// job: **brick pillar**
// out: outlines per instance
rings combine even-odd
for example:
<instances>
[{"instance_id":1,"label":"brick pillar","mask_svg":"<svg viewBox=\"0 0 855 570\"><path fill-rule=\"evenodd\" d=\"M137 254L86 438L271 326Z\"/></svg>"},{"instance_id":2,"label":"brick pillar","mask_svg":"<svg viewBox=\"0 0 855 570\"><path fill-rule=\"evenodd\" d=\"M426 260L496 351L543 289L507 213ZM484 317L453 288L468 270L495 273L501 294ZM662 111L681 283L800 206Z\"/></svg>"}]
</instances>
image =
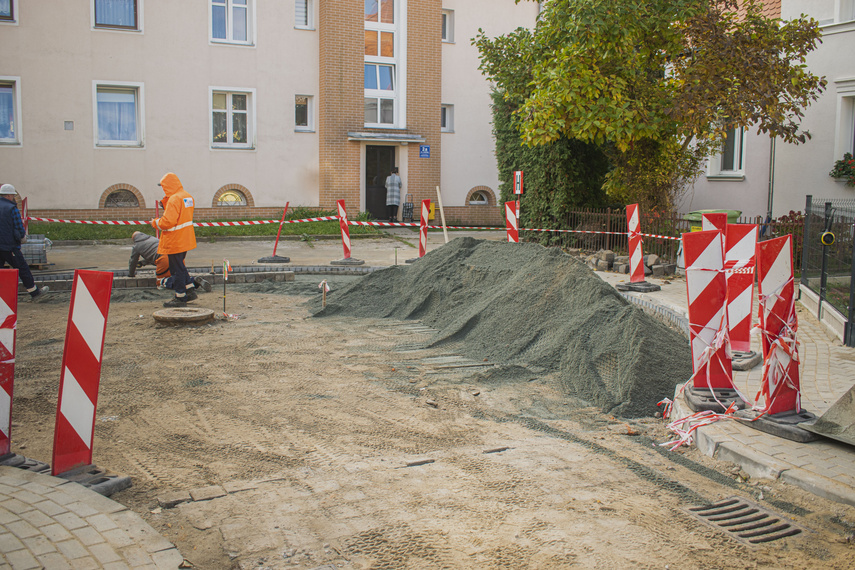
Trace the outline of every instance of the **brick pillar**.
<instances>
[{"instance_id":1,"label":"brick pillar","mask_svg":"<svg viewBox=\"0 0 855 570\"><path fill-rule=\"evenodd\" d=\"M335 209L336 199L346 199L348 210L355 213L360 209L360 144L347 141L347 132L352 131L362 131L364 123L363 83L364 43L363 3L350 0L324 0L318 3L319 15L319 41L320 87L318 107L319 117L318 127L320 147L319 157L320 179L319 205L326 209Z\"/></svg>"},{"instance_id":2,"label":"brick pillar","mask_svg":"<svg viewBox=\"0 0 855 570\"><path fill-rule=\"evenodd\" d=\"M408 4L407 69L408 90L407 95L407 132L423 136L426 144L431 146L431 155L429 159L419 158L419 144L411 144L406 147L408 154L408 177L406 191L412 195L415 204L426 198L436 203L436 188L440 183L441 163L440 124L442 59L441 48L441 0L410 0Z\"/></svg>"}]
</instances>

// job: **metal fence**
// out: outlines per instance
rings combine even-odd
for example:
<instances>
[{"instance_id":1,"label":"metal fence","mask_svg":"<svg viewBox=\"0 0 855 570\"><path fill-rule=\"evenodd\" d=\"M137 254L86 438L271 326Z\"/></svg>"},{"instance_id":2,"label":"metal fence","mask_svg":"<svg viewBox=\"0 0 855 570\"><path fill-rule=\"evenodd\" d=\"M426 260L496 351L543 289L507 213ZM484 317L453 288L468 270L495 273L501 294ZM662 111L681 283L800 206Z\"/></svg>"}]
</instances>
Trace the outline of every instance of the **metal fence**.
<instances>
[{"instance_id":1,"label":"metal fence","mask_svg":"<svg viewBox=\"0 0 855 570\"><path fill-rule=\"evenodd\" d=\"M611 250L620 255L628 255L626 212L624 208L578 210L568 213L563 229L568 229L580 232L603 232L601 233L579 233L561 234L560 245L590 252L601 250ZM735 223L756 224L760 227L760 241L789 234L793 234L794 260L794 267L801 267L801 251L804 222L801 212L794 212L779 220L764 219L760 217L741 217ZM682 234L699 228L702 223L688 219L683 215L662 215L655 213L640 212L641 233L679 238ZM681 241L674 239L643 237L643 250L645 254L653 253L670 263L677 263Z\"/></svg>"},{"instance_id":2,"label":"metal fence","mask_svg":"<svg viewBox=\"0 0 855 570\"><path fill-rule=\"evenodd\" d=\"M823 303L831 305L847 319L844 331L844 342L849 346L855 346L855 246L855 200L829 200L807 196L805 215L805 223L802 248L804 252L801 262L801 282L819 296L819 308L821 312Z\"/></svg>"}]
</instances>

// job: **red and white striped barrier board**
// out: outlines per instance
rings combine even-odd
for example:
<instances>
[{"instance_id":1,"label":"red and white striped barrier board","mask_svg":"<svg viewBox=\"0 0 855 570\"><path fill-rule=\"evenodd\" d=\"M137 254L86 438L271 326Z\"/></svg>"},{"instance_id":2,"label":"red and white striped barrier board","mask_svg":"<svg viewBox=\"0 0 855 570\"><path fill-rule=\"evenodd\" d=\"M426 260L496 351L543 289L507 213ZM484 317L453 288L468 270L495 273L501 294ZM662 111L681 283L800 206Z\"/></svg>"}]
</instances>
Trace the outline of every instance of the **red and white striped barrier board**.
<instances>
[{"instance_id":1,"label":"red and white striped barrier board","mask_svg":"<svg viewBox=\"0 0 855 570\"><path fill-rule=\"evenodd\" d=\"M91 464L95 417L100 379L105 333L110 302L113 274L109 272L75 270L70 308L64 347L56 418L52 467L52 475L58 475L80 466Z\"/></svg>"},{"instance_id":2,"label":"red and white striped barrier board","mask_svg":"<svg viewBox=\"0 0 855 570\"><path fill-rule=\"evenodd\" d=\"M28 234L28 226L29 222L28 209L28 202L26 197L22 199L22 212L21 210L22 221L24 228L25 234Z\"/></svg>"},{"instance_id":3,"label":"red and white striped barrier board","mask_svg":"<svg viewBox=\"0 0 855 570\"><path fill-rule=\"evenodd\" d=\"M765 397L765 413L801 412L800 397L798 344L797 337L798 322L795 310L795 291L792 261L792 235L781 237L758 243L758 278L760 298L760 325L764 362L760 393Z\"/></svg>"},{"instance_id":4,"label":"red and white striped barrier board","mask_svg":"<svg viewBox=\"0 0 855 570\"><path fill-rule=\"evenodd\" d=\"M419 257L423 257L426 253L428 226L430 207L431 200L427 199L422 201L421 211L420 226L419 253Z\"/></svg>"},{"instance_id":5,"label":"red and white striped barrier board","mask_svg":"<svg viewBox=\"0 0 855 570\"><path fill-rule=\"evenodd\" d=\"M725 267L728 292L727 307L731 346L734 351L750 352L750 342L751 322L753 310L755 257L758 235L758 226L754 224L727 224L725 239Z\"/></svg>"},{"instance_id":6,"label":"red and white striped barrier board","mask_svg":"<svg viewBox=\"0 0 855 570\"><path fill-rule=\"evenodd\" d=\"M702 215L702 231L717 230L723 233L726 232L727 220L727 213L706 213Z\"/></svg>"},{"instance_id":7,"label":"red and white striped barrier board","mask_svg":"<svg viewBox=\"0 0 855 570\"><path fill-rule=\"evenodd\" d=\"M506 225L507 238L509 243L519 243L519 233L517 216L516 203L515 201L510 201L505 203Z\"/></svg>"},{"instance_id":8,"label":"red and white striped barrier board","mask_svg":"<svg viewBox=\"0 0 855 570\"><path fill-rule=\"evenodd\" d=\"M14 382L15 346L17 315L18 269L0 269L0 456L11 453L11 417Z\"/></svg>"},{"instance_id":9,"label":"red and white striped barrier board","mask_svg":"<svg viewBox=\"0 0 855 570\"><path fill-rule=\"evenodd\" d=\"M349 227L345 204L345 200L337 200L338 218L340 225L343 249L344 251L344 259L348 259L351 258L351 243L349 233Z\"/></svg>"},{"instance_id":10,"label":"red and white striped barrier board","mask_svg":"<svg viewBox=\"0 0 855 570\"><path fill-rule=\"evenodd\" d=\"M629 250L630 272L630 282L641 282L645 281L644 274L644 270L642 244L642 237L640 233L640 225L638 204L631 204L626 207Z\"/></svg>"},{"instance_id":11,"label":"red and white striped barrier board","mask_svg":"<svg viewBox=\"0 0 855 570\"><path fill-rule=\"evenodd\" d=\"M683 233L683 243L686 267L690 336L693 360L693 387L698 388L721 389L733 389L730 349L728 335L726 306L727 290L724 269L724 242L722 232L715 230Z\"/></svg>"}]
</instances>

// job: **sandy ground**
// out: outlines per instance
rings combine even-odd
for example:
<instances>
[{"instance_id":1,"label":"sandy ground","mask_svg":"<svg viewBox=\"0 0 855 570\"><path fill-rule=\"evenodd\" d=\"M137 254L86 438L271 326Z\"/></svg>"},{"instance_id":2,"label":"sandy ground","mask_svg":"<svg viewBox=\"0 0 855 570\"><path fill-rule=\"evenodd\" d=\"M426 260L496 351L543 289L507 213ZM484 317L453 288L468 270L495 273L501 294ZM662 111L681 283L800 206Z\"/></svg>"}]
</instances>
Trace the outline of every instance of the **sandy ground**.
<instances>
[{"instance_id":1,"label":"sandy ground","mask_svg":"<svg viewBox=\"0 0 855 570\"><path fill-rule=\"evenodd\" d=\"M132 477L133 487L112 497L140 514L173 543L196 568L820 568L855 568L854 509L837 505L777 482L746 480L732 464L717 463L694 451L669 452L653 445L669 437L658 419L625 421L601 415L539 379L474 380L492 363L464 358L454 343L426 349L432 331L416 322L308 317L306 293L318 294L316 275L273 289L264 283L231 288L228 311L241 317L194 328L162 326L151 318L167 294L150 290L114 297L109 315L95 430L94 462L100 467ZM14 452L49 463L69 294L57 294L44 304L20 303L12 442ZM686 509L732 496L749 498L809 531L765 545L749 546L690 515ZM161 509L157 498L217 485L231 492L223 496ZM222 310L221 295L202 294L196 305Z\"/></svg>"}]
</instances>

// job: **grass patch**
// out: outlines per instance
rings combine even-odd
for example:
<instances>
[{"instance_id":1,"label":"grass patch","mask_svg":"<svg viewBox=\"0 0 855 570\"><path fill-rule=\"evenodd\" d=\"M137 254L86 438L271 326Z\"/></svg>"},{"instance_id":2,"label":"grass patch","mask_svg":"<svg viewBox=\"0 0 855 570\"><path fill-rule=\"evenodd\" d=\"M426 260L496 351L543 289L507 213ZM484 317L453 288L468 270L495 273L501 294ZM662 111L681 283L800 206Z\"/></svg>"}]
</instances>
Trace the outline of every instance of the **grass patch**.
<instances>
[{"instance_id":1,"label":"grass patch","mask_svg":"<svg viewBox=\"0 0 855 570\"><path fill-rule=\"evenodd\" d=\"M29 226L29 233L35 235L45 235L50 241L129 239L135 230L150 234L154 233L152 226L129 226L31 222ZM271 224L244 226L203 227L194 228L197 238L234 236L268 236L275 237L279 228L278 223ZM324 221L282 225L282 235L311 236L336 235L340 233L339 221ZM294 220L337 215L335 211L321 211L298 208L287 215L285 220ZM368 226L350 226L350 235L383 234L379 228ZM350 218L356 221L370 221L370 215L366 212L361 212L355 217ZM207 220L203 221L244 221L270 219L257 217L238 220L233 219Z\"/></svg>"}]
</instances>

